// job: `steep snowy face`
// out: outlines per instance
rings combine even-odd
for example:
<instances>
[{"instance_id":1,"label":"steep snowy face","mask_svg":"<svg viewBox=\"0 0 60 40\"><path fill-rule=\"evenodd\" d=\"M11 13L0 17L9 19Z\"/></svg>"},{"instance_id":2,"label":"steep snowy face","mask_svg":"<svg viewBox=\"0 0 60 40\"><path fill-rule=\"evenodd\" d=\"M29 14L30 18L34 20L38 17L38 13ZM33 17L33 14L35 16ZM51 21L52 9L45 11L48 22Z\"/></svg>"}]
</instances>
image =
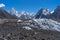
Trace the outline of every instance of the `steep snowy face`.
<instances>
[{"instance_id":1,"label":"steep snowy face","mask_svg":"<svg viewBox=\"0 0 60 40\"><path fill-rule=\"evenodd\" d=\"M19 17L19 15L18 11L17 11L13 8L11 8L10 13L11 15L15 15L15 16Z\"/></svg>"},{"instance_id":2,"label":"steep snowy face","mask_svg":"<svg viewBox=\"0 0 60 40\"><path fill-rule=\"evenodd\" d=\"M28 15L29 14L25 11L22 11L20 14L20 18L27 19Z\"/></svg>"},{"instance_id":3,"label":"steep snowy face","mask_svg":"<svg viewBox=\"0 0 60 40\"><path fill-rule=\"evenodd\" d=\"M33 18L34 16L34 15L25 11L22 11L20 14L20 18L27 19Z\"/></svg>"},{"instance_id":4,"label":"steep snowy face","mask_svg":"<svg viewBox=\"0 0 60 40\"><path fill-rule=\"evenodd\" d=\"M42 12L43 15L48 15L49 13L49 9L43 9Z\"/></svg>"},{"instance_id":5,"label":"steep snowy face","mask_svg":"<svg viewBox=\"0 0 60 40\"><path fill-rule=\"evenodd\" d=\"M13 15L14 15L20 18L25 19L29 19L34 17L34 15L28 12L24 11L19 12L17 11L13 8L10 10L10 14Z\"/></svg>"},{"instance_id":6,"label":"steep snowy face","mask_svg":"<svg viewBox=\"0 0 60 40\"><path fill-rule=\"evenodd\" d=\"M50 30L59 31L60 33L60 23L50 19L32 19L40 25L40 29Z\"/></svg>"},{"instance_id":7,"label":"steep snowy face","mask_svg":"<svg viewBox=\"0 0 60 40\"><path fill-rule=\"evenodd\" d=\"M44 18L48 16L46 15L50 15L50 13L49 9L43 8L41 8L38 12L35 17L38 18Z\"/></svg>"}]
</instances>

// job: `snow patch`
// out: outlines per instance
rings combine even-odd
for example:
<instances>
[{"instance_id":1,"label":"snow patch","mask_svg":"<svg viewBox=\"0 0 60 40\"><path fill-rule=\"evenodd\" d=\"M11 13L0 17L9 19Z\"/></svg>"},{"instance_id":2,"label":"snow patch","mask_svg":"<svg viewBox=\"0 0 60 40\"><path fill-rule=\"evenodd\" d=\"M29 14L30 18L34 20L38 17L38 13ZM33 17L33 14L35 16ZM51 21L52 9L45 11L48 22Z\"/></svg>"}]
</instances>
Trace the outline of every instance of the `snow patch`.
<instances>
[{"instance_id":1,"label":"snow patch","mask_svg":"<svg viewBox=\"0 0 60 40\"><path fill-rule=\"evenodd\" d=\"M17 22L22 22L22 20L17 20Z\"/></svg>"},{"instance_id":2,"label":"snow patch","mask_svg":"<svg viewBox=\"0 0 60 40\"><path fill-rule=\"evenodd\" d=\"M32 30L30 27L26 26L22 27L25 28L27 30Z\"/></svg>"},{"instance_id":3,"label":"snow patch","mask_svg":"<svg viewBox=\"0 0 60 40\"><path fill-rule=\"evenodd\" d=\"M53 12L55 11L51 11L51 15Z\"/></svg>"},{"instance_id":4,"label":"snow patch","mask_svg":"<svg viewBox=\"0 0 60 40\"><path fill-rule=\"evenodd\" d=\"M0 6L0 8L5 7L5 4L1 3Z\"/></svg>"}]
</instances>

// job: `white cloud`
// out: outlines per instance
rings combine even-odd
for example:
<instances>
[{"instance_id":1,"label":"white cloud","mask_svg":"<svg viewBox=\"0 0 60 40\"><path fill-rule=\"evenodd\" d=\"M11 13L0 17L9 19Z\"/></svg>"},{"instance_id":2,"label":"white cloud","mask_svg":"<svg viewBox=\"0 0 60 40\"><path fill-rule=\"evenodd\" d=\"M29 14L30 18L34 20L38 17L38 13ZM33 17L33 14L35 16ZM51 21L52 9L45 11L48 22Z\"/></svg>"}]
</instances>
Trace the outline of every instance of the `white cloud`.
<instances>
[{"instance_id":1,"label":"white cloud","mask_svg":"<svg viewBox=\"0 0 60 40\"><path fill-rule=\"evenodd\" d=\"M5 4L1 3L0 6L1 7L5 7Z\"/></svg>"}]
</instances>

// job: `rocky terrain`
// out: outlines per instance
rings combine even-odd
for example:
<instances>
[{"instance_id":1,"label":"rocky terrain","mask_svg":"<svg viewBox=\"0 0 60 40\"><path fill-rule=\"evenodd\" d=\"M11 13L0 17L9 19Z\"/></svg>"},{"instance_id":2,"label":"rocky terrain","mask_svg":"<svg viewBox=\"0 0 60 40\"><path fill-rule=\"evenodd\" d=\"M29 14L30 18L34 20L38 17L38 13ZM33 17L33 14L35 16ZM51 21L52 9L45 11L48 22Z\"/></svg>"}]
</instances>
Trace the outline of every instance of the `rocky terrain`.
<instances>
[{"instance_id":1,"label":"rocky terrain","mask_svg":"<svg viewBox=\"0 0 60 40\"><path fill-rule=\"evenodd\" d=\"M1 8L0 9L0 19L16 19L17 17L10 14L5 10Z\"/></svg>"},{"instance_id":2,"label":"rocky terrain","mask_svg":"<svg viewBox=\"0 0 60 40\"><path fill-rule=\"evenodd\" d=\"M2 8L0 8L0 40L60 40L60 21L59 23L60 19L60 6L58 6L54 11L52 14L48 9L42 8L38 11L36 15L34 14L29 14L29 13L25 11L20 12L16 11L13 7L10 11L11 12L8 12Z\"/></svg>"},{"instance_id":3,"label":"rocky terrain","mask_svg":"<svg viewBox=\"0 0 60 40\"><path fill-rule=\"evenodd\" d=\"M60 40L60 32L56 30L55 31L53 30L47 30L43 29L40 25L36 24L38 23L31 19L25 19L23 20L19 20L16 22L7 22L2 25L0 25L0 40Z\"/></svg>"}]
</instances>

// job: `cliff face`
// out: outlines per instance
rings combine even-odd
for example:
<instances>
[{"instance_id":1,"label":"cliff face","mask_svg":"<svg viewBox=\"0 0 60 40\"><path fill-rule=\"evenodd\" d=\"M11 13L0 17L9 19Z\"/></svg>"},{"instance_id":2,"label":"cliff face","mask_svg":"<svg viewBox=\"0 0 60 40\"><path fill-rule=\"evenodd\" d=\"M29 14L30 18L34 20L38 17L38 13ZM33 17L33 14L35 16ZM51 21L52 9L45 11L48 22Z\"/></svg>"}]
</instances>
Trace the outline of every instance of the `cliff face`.
<instances>
[{"instance_id":1,"label":"cliff face","mask_svg":"<svg viewBox=\"0 0 60 40\"><path fill-rule=\"evenodd\" d=\"M13 40L60 40L60 32L56 31L47 30L41 29L39 29L40 27L35 21L31 20L27 19L29 20L18 20L18 22L6 22L5 24L1 25L0 26L0 39Z\"/></svg>"}]
</instances>

